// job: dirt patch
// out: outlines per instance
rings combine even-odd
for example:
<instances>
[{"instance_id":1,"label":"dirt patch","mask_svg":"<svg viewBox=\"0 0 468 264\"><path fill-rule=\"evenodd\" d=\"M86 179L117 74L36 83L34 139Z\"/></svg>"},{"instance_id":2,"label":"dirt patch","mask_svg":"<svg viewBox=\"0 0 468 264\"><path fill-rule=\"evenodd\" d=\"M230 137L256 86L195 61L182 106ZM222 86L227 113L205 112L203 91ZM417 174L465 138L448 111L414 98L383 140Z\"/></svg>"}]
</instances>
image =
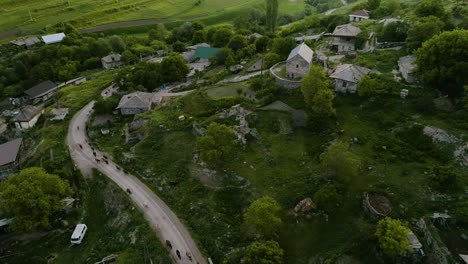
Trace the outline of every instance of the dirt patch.
<instances>
[{"instance_id":1,"label":"dirt patch","mask_svg":"<svg viewBox=\"0 0 468 264\"><path fill-rule=\"evenodd\" d=\"M189 20L198 18L210 16L208 14L204 14L202 15L189 16L180 18L180 19L185 20Z\"/></svg>"},{"instance_id":2,"label":"dirt patch","mask_svg":"<svg viewBox=\"0 0 468 264\"><path fill-rule=\"evenodd\" d=\"M146 20L142 20L130 21L113 23L96 26L79 30L79 31L83 33L90 32L100 31L108 29L126 27L149 25L155 24L164 23L174 22L174 20L164 19L150 19Z\"/></svg>"},{"instance_id":3,"label":"dirt patch","mask_svg":"<svg viewBox=\"0 0 468 264\"><path fill-rule=\"evenodd\" d=\"M374 209L380 214L385 216L389 215L392 211L392 207L390 201L385 197L381 195L375 194L369 194L368 198L369 202L369 203L372 207Z\"/></svg>"},{"instance_id":4,"label":"dirt patch","mask_svg":"<svg viewBox=\"0 0 468 264\"><path fill-rule=\"evenodd\" d=\"M24 33L22 30L18 29L13 29L15 30L3 31L5 32L0 32L0 40L16 36L19 36Z\"/></svg>"}]
</instances>

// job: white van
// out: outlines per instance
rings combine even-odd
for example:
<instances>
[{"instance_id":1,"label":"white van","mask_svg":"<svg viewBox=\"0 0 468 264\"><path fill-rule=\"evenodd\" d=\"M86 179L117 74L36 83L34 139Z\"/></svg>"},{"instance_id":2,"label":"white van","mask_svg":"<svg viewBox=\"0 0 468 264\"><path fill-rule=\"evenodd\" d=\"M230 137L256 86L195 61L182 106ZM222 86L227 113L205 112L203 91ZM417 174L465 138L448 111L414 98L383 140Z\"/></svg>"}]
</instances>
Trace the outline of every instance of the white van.
<instances>
[{"instance_id":1,"label":"white van","mask_svg":"<svg viewBox=\"0 0 468 264\"><path fill-rule=\"evenodd\" d=\"M87 226L84 224L78 224L75 229L71 237L71 244L81 244L82 240L84 237L87 230Z\"/></svg>"}]
</instances>

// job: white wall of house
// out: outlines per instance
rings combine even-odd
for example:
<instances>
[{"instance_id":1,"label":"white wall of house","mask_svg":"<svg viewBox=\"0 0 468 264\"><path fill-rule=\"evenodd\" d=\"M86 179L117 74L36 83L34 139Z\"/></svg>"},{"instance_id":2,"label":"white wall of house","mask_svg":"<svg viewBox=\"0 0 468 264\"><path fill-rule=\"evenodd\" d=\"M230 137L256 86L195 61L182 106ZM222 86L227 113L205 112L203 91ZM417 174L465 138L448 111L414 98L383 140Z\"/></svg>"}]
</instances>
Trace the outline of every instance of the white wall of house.
<instances>
[{"instance_id":1,"label":"white wall of house","mask_svg":"<svg viewBox=\"0 0 468 264\"><path fill-rule=\"evenodd\" d=\"M353 22L359 22L363 20L369 19L369 17L361 16L349 15L350 21Z\"/></svg>"},{"instance_id":2,"label":"white wall of house","mask_svg":"<svg viewBox=\"0 0 468 264\"><path fill-rule=\"evenodd\" d=\"M358 88L358 84L356 83L344 81L345 80L336 79L335 82L335 90L336 92L347 93L347 92L352 93L356 93Z\"/></svg>"},{"instance_id":3,"label":"white wall of house","mask_svg":"<svg viewBox=\"0 0 468 264\"><path fill-rule=\"evenodd\" d=\"M337 50L337 52L343 52L354 51L355 49L355 39L352 37L334 37L333 41L332 42L332 46L335 46Z\"/></svg>"},{"instance_id":4,"label":"white wall of house","mask_svg":"<svg viewBox=\"0 0 468 264\"><path fill-rule=\"evenodd\" d=\"M28 122L16 122L14 123L16 128L19 129L27 129L33 127L37 122L42 113L42 112L35 116Z\"/></svg>"},{"instance_id":5,"label":"white wall of house","mask_svg":"<svg viewBox=\"0 0 468 264\"><path fill-rule=\"evenodd\" d=\"M308 62L302 57L299 55L297 55L286 62L286 77L294 79L295 78L301 78L310 71L310 63Z\"/></svg>"}]
</instances>

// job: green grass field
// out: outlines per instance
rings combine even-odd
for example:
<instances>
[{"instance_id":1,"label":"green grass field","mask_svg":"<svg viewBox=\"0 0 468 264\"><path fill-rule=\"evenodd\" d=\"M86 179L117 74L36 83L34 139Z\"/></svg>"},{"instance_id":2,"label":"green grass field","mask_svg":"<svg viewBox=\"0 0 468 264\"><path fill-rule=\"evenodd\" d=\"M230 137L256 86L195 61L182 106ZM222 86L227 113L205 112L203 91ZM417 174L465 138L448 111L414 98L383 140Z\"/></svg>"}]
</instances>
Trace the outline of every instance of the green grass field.
<instances>
[{"instance_id":1,"label":"green grass field","mask_svg":"<svg viewBox=\"0 0 468 264\"><path fill-rule=\"evenodd\" d=\"M149 19L170 19L174 20L195 18L199 16L217 17L212 21L228 21L234 18L226 14L240 11L244 12L254 7L263 8L265 0L203 0L200 5L195 6L196 0L161 0L157 1L143 0L99 0L95 1L87 0L66 1L62 0L28 0L24 1L0 0L0 32L11 30L18 28L23 31L30 31L34 32L64 22L73 22L79 29L107 23ZM303 2L298 3L287 0L280 0L280 12L292 13L303 9Z\"/></svg>"}]
</instances>

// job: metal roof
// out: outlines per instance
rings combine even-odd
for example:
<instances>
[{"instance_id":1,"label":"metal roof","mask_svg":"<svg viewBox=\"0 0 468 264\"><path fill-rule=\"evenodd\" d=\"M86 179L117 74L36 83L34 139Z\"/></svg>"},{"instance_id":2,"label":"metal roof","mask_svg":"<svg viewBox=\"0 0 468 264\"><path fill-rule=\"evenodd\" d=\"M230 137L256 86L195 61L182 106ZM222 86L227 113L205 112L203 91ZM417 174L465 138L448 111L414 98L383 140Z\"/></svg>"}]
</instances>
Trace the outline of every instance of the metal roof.
<instances>
[{"instance_id":1,"label":"metal roof","mask_svg":"<svg viewBox=\"0 0 468 264\"><path fill-rule=\"evenodd\" d=\"M215 55L219 50L219 48L203 47L201 46L196 48L194 56L196 58L206 58L206 59L211 57Z\"/></svg>"},{"instance_id":2,"label":"metal roof","mask_svg":"<svg viewBox=\"0 0 468 264\"><path fill-rule=\"evenodd\" d=\"M54 34L43 36L42 35L42 40L43 40L45 44L52 44L57 43L62 41L65 36L65 34L63 33L56 33L58 34Z\"/></svg>"},{"instance_id":3,"label":"metal roof","mask_svg":"<svg viewBox=\"0 0 468 264\"><path fill-rule=\"evenodd\" d=\"M31 98L35 98L43 95L57 88L57 85L53 82L49 80L44 82L43 82L25 91L25 94L31 97Z\"/></svg>"},{"instance_id":4,"label":"metal roof","mask_svg":"<svg viewBox=\"0 0 468 264\"><path fill-rule=\"evenodd\" d=\"M16 159L20 149L22 142L22 138L17 138L19 139L16 139L0 145L0 166L2 166L15 162Z\"/></svg>"},{"instance_id":5,"label":"metal roof","mask_svg":"<svg viewBox=\"0 0 468 264\"><path fill-rule=\"evenodd\" d=\"M27 37L18 39L10 42L12 44L19 46L25 46L29 47L34 45L39 42L41 42L41 41L38 37L32 36L34 37Z\"/></svg>"},{"instance_id":6,"label":"metal roof","mask_svg":"<svg viewBox=\"0 0 468 264\"><path fill-rule=\"evenodd\" d=\"M291 51L288 57L288 61L298 55L305 59L309 64L312 60L313 56L313 52L305 43L301 43L295 48Z\"/></svg>"}]
</instances>

